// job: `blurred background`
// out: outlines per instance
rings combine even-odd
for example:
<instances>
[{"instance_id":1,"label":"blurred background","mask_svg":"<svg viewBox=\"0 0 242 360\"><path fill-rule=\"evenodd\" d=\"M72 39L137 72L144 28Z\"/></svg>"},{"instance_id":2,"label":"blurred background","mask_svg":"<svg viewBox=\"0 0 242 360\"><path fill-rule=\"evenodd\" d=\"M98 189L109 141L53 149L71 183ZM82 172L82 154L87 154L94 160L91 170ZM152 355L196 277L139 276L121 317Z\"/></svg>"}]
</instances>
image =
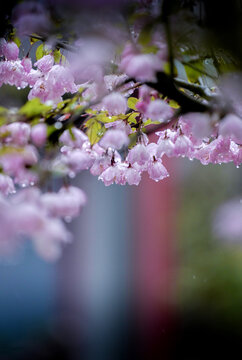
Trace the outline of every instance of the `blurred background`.
<instances>
[{"instance_id":1,"label":"blurred background","mask_svg":"<svg viewBox=\"0 0 242 360\"><path fill-rule=\"evenodd\" d=\"M36 256L28 242L13 258L0 259L0 359L83 359L87 360L130 359L201 359L225 355L231 358L241 346L242 334L242 245L222 242L213 236L212 221L216 208L231 197L238 196L241 184L241 170L230 164L224 165L203 166L196 161L167 159L166 164L171 176L157 184L144 177L139 187L105 186L94 177L85 172L74 182L88 194L88 204L83 210L81 216L69 225L75 240L65 248L62 259L55 264L45 263Z\"/></svg>"},{"instance_id":2,"label":"blurred background","mask_svg":"<svg viewBox=\"0 0 242 360\"><path fill-rule=\"evenodd\" d=\"M241 196L241 169L237 169L233 164L204 166L198 162L185 159L166 159L166 164L170 177L158 183L144 177L139 187L113 185L107 188L94 177L84 172L73 182L87 193L88 203L82 212L81 216L68 225L74 236L74 241L64 249L62 260L54 264L45 263L36 255L27 241L12 258L0 258L0 360L56 359L61 360L115 360L124 359L141 360L174 359L195 360L223 357L234 358L242 344L242 244L221 242L212 232L214 213L219 206L231 198ZM235 22L236 6L240 1L230 2L229 7L223 6L217 17L222 1L216 0L209 9L209 1L204 1L205 10L210 10L207 22L213 32L213 26L218 30L219 38L225 41L239 59L241 54L240 39L242 22ZM22 105L16 90L2 86L0 94L1 102L10 106ZM233 25L239 36L224 36ZM1 21L1 33L5 31L5 23ZM10 1L8 5L10 9L16 1ZM180 1L185 5L195 1Z\"/></svg>"}]
</instances>

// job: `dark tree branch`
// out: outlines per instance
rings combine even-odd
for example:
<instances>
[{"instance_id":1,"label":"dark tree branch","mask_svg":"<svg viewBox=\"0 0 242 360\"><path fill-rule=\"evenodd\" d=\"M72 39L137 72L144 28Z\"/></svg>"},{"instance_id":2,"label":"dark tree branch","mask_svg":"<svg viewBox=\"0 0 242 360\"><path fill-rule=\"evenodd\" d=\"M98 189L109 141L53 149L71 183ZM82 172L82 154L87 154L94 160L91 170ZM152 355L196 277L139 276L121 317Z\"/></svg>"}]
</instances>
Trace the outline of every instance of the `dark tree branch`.
<instances>
[{"instance_id":1,"label":"dark tree branch","mask_svg":"<svg viewBox=\"0 0 242 360\"><path fill-rule=\"evenodd\" d=\"M211 106L205 103L203 103L192 98L187 95L179 90L176 86L172 78L166 74L162 72L157 72L157 82L153 83L147 82L146 84L160 93L167 97L176 101L180 106L180 110L182 114L190 112L207 112L211 111Z\"/></svg>"}]
</instances>

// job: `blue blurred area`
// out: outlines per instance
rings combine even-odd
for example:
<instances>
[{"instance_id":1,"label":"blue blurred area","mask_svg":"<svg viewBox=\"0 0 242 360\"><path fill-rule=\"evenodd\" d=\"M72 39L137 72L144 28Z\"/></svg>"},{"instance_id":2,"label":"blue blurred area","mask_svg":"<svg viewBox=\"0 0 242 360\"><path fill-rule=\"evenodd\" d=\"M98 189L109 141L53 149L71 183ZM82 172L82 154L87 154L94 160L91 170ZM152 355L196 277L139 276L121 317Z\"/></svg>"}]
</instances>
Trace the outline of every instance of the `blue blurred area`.
<instances>
[{"instance_id":1,"label":"blue blurred area","mask_svg":"<svg viewBox=\"0 0 242 360\"><path fill-rule=\"evenodd\" d=\"M81 216L74 220L69 226L74 235L74 241L64 249L62 260L55 264L47 264L35 255L29 243L25 244L24 250L9 260L3 260L0 264L0 354L14 359L20 355L27 359L39 349L47 347L46 358L52 358L53 354L52 347L62 347L68 348L66 358L71 359L78 354L85 354L85 359L107 359L120 353L125 347L128 340L127 330L130 317L128 313L131 297L132 269L131 271L132 243L131 228L128 224L131 217L129 198L130 192L128 187L113 186L107 188L93 176L86 174L82 174L81 178L75 181L88 195L88 204L83 210Z\"/></svg>"},{"instance_id":2,"label":"blue blurred area","mask_svg":"<svg viewBox=\"0 0 242 360\"><path fill-rule=\"evenodd\" d=\"M37 257L29 246L25 246L24 253L18 254L11 260L2 259L0 266L0 354L12 354L12 352L16 352L23 347L27 339L33 335L33 332L37 332L46 327L48 320L53 315L55 303L55 283L56 279L55 270L55 266L46 263Z\"/></svg>"}]
</instances>

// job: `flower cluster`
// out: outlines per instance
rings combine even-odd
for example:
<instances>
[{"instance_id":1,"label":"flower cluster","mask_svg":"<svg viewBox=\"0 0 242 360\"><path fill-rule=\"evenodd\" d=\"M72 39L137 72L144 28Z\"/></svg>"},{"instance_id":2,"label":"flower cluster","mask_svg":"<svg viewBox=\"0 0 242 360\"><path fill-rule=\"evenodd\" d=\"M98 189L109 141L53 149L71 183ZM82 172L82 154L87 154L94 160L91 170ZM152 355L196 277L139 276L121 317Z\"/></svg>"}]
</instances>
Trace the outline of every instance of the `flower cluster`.
<instances>
[{"instance_id":1,"label":"flower cluster","mask_svg":"<svg viewBox=\"0 0 242 360\"><path fill-rule=\"evenodd\" d=\"M47 260L53 260L59 257L62 244L70 241L70 234L63 223L77 216L86 202L86 197L83 191L70 185L64 185L56 192L46 192L52 177L62 177L65 184L82 171L88 170L107 186L112 184L125 185L138 185L145 171L153 181L160 181L170 176L163 162L164 157L185 157L199 160L203 165L233 162L238 167L242 161L242 120L236 106L225 107L223 93L217 84L207 88L183 79L173 78L167 71L168 52L166 42L154 32L150 45L151 50L144 49L136 36L130 40L124 39L122 52L115 50L114 44L103 40L101 44L93 39L76 41L76 52L66 51L65 62L60 51L58 61L52 50L42 54L37 61L32 61L28 54L20 56L19 48L14 41L0 40L0 88L3 84L14 86L18 89L28 88L28 99L25 105L19 109L0 107L0 225L1 229L0 242L0 252L7 252L16 246L20 238L31 238L38 253ZM150 142L148 134L155 131L157 142ZM159 78L161 74L167 85L167 95Z\"/></svg>"}]
</instances>

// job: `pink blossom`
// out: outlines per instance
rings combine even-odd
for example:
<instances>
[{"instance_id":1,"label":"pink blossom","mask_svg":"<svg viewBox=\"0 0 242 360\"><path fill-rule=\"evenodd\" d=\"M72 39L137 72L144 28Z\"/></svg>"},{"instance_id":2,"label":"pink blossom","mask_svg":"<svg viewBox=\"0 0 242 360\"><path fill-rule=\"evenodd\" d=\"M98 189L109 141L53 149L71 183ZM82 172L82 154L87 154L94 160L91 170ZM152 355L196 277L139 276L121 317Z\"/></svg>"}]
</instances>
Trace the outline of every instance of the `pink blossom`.
<instances>
[{"instance_id":1,"label":"pink blossom","mask_svg":"<svg viewBox=\"0 0 242 360\"><path fill-rule=\"evenodd\" d=\"M45 34L49 31L50 27L50 20L48 14L47 9L45 9L41 3L34 1L26 1L21 3L14 7L12 16L13 20L14 27L16 28L19 35L27 35L36 33L37 34Z\"/></svg>"},{"instance_id":2,"label":"pink blossom","mask_svg":"<svg viewBox=\"0 0 242 360\"><path fill-rule=\"evenodd\" d=\"M21 64L23 67L26 73L29 74L32 68L32 62L30 58L25 57L25 59L24 57L21 61Z\"/></svg>"},{"instance_id":3,"label":"pink blossom","mask_svg":"<svg viewBox=\"0 0 242 360\"><path fill-rule=\"evenodd\" d=\"M46 217L40 207L35 204L31 202L27 203L28 202L21 202L23 203L16 204L14 205L14 209L13 213L16 231L16 235L15 236L23 235L27 235L31 236L42 229L46 220Z\"/></svg>"},{"instance_id":4,"label":"pink blossom","mask_svg":"<svg viewBox=\"0 0 242 360\"><path fill-rule=\"evenodd\" d=\"M75 147L80 148L82 147L84 143L88 141L88 138L86 134L82 131L74 127L70 130L65 130L61 136L59 140L65 145L71 147Z\"/></svg>"},{"instance_id":5,"label":"pink blossom","mask_svg":"<svg viewBox=\"0 0 242 360\"><path fill-rule=\"evenodd\" d=\"M63 155L62 159L63 163L67 165L70 169L71 170L75 172L75 173L80 171L89 169L93 164L95 159L90 152L81 150L79 149L74 149L69 151L66 155Z\"/></svg>"},{"instance_id":6,"label":"pink blossom","mask_svg":"<svg viewBox=\"0 0 242 360\"><path fill-rule=\"evenodd\" d=\"M107 156L104 156L97 158L94 162L90 169L90 173L95 176L98 176L111 165L111 158Z\"/></svg>"},{"instance_id":7,"label":"pink blossom","mask_svg":"<svg viewBox=\"0 0 242 360\"><path fill-rule=\"evenodd\" d=\"M102 104L104 109L107 110L110 115L117 115L125 113L127 109L127 104L126 100L124 96L117 92L114 92L104 97Z\"/></svg>"},{"instance_id":8,"label":"pink blossom","mask_svg":"<svg viewBox=\"0 0 242 360\"><path fill-rule=\"evenodd\" d=\"M36 172L34 171L32 171L23 167L24 168L19 169L14 175L14 180L15 184L17 184L23 187L30 186L31 186L37 183L38 179L38 176Z\"/></svg>"},{"instance_id":9,"label":"pink blossom","mask_svg":"<svg viewBox=\"0 0 242 360\"><path fill-rule=\"evenodd\" d=\"M101 173L101 175L97 178L100 179L104 182L105 186L108 186L114 183L116 175L117 175L117 168L115 166L111 166L107 168Z\"/></svg>"},{"instance_id":10,"label":"pink blossom","mask_svg":"<svg viewBox=\"0 0 242 360\"><path fill-rule=\"evenodd\" d=\"M173 114L173 110L165 101L157 99L158 100L151 101L148 105L145 112L145 116L149 118L154 121L160 121L160 122L168 120Z\"/></svg>"},{"instance_id":11,"label":"pink blossom","mask_svg":"<svg viewBox=\"0 0 242 360\"><path fill-rule=\"evenodd\" d=\"M17 61L4 61L0 62L0 87L3 83L8 84L13 86L13 85L20 89L21 88L25 88L28 84L27 78L27 74L24 69L23 65L22 65L20 60L15 60Z\"/></svg>"},{"instance_id":12,"label":"pink blossom","mask_svg":"<svg viewBox=\"0 0 242 360\"><path fill-rule=\"evenodd\" d=\"M162 163L161 160L156 160L154 159L153 161L149 162L147 169L149 175L152 180L158 181L163 179L169 176L167 170Z\"/></svg>"},{"instance_id":13,"label":"pink blossom","mask_svg":"<svg viewBox=\"0 0 242 360\"><path fill-rule=\"evenodd\" d=\"M9 137L7 138L9 142L13 143L15 145L23 146L27 144L30 137L30 135L31 129L29 125L25 123L15 122L6 126L6 132L9 132Z\"/></svg>"},{"instance_id":14,"label":"pink blossom","mask_svg":"<svg viewBox=\"0 0 242 360\"><path fill-rule=\"evenodd\" d=\"M237 116L233 114L229 114L223 119L219 126L219 133L224 136L226 136L235 141L236 143L241 144L242 144L242 120Z\"/></svg>"},{"instance_id":15,"label":"pink blossom","mask_svg":"<svg viewBox=\"0 0 242 360\"><path fill-rule=\"evenodd\" d=\"M210 161L213 163L217 163L228 162L232 160L232 154L230 151L230 139L228 138L224 138L221 136L220 136L214 141L214 145L210 153Z\"/></svg>"},{"instance_id":16,"label":"pink blossom","mask_svg":"<svg viewBox=\"0 0 242 360\"><path fill-rule=\"evenodd\" d=\"M43 77L38 79L35 83L28 96L29 99L34 99L32 98L38 97L44 102L51 100L56 103L62 100L61 96L68 92L73 93L77 91L78 89L74 82L73 76L68 68L60 65L54 65L48 73Z\"/></svg>"},{"instance_id":17,"label":"pink blossom","mask_svg":"<svg viewBox=\"0 0 242 360\"><path fill-rule=\"evenodd\" d=\"M144 145L138 144L132 148L129 152L128 156L127 157L127 162L131 163L132 165L135 163L137 163L139 165L145 165L149 159L150 157L149 153L148 153L147 149Z\"/></svg>"},{"instance_id":18,"label":"pink blossom","mask_svg":"<svg viewBox=\"0 0 242 360\"><path fill-rule=\"evenodd\" d=\"M175 146L173 142L170 139L166 138L168 139L164 138L166 139L161 139L157 148L156 156L159 158L163 156L164 154L170 157L174 156L174 152Z\"/></svg>"},{"instance_id":19,"label":"pink blossom","mask_svg":"<svg viewBox=\"0 0 242 360\"><path fill-rule=\"evenodd\" d=\"M128 167L125 172L125 179L129 185L139 185L139 184L141 180L141 176L140 172L135 169L131 167Z\"/></svg>"},{"instance_id":20,"label":"pink blossom","mask_svg":"<svg viewBox=\"0 0 242 360\"><path fill-rule=\"evenodd\" d=\"M15 192L15 189L13 181L8 175L5 175L0 173L0 191L3 195L7 195L11 193Z\"/></svg>"},{"instance_id":21,"label":"pink blossom","mask_svg":"<svg viewBox=\"0 0 242 360\"><path fill-rule=\"evenodd\" d=\"M128 78L128 76L124 74L120 75L116 75L113 74L109 75L105 75L104 78L105 85L108 91L114 91L116 87L117 87L124 83ZM127 85L130 86L130 84Z\"/></svg>"},{"instance_id":22,"label":"pink blossom","mask_svg":"<svg viewBox=\"0 0 242 360\"><path fill-rule=\"evenodd\" d=\"M47 128L46 124L42 123L40 123L32 127L31 132L31 138L33 143L37 146L42 146L45 144L47 137Z\"/></svg>"},{"instance_id":23,"label":"pink blossom","mask_svg":"<svg viewBox=\"0 0 242 360\"><path fill-rule=\"evenodd\" d=\"M5 173L9 175L13 175L15 176L27 166L30 166L36 164L38 160L38 155L35 148L30 145L25 146L27 147L21 148L13 148L11 149L0 157L0 163L3 168Z\"/></svg>"},{"instance_id":24,"label":"pink blossom","mask_svg":"<svg viewBox=\"0 0 242 360\"><path fill-rule=\"evenodd\" d=\"M1 39L0 42L0 55L4 55L7 60L17 60L19 54L19 50L17 45L13 42L6 42L6 40L5 39Z\"/></svg>"},{"instance_id":25,"label":"pink blossom","mask_svg":"<svg viewBox=\"0 0 242 360\"><path fill-rule=\"evenodd\" d=\"M190 139L185 135L182 135L178 136L175 142L174 151L174 155L177 156L189 156L190 153L193 148L193 145Z\"/></svg>"},{"instance_id":26,"label":"pink blossom","mask_svg":"<svg viewBox=\"0 0 242 360\"><path fill-rule=\"evenodd\" d=\"M156 72L162 70L163 64L163 63L156 55L152 54L140 54L136 55L130 54L128 56L124 56L121 62L121 70L123 70L128 76L133 77L140 81L155 81L156 77L155 76Z\"/></svg>"},{"instance_id":27,"label":"pink blossom","mask_svg":"<svg viewBox=\"0 0 242 360\"><path fill-rule=\"evenodd\" d=\"M71 186L66 188L61 188L58 193L46 193L41 196L41 202L44 207L51 216L58 217L70 217L70 218L78 216L80 212L82 207L86 204L87 199L85 193L80 189L76 187Z\"/></svg>"},{"instance_id":28,"label":"pink blossom","mask_svg":"<svg viewBox=\"0 0 242 360\"><path fill-rule=\"evenodd\" d=\"M211 121L210 117L208 114L196 113L189 113L187 114L182 116L179 121L182 131L186 136L191 135L197 139L203 139L210 136L212 132Z\"/></svg>"},{"instance_id":29,"label":"pink blossom","mask_svg":"<svg viewBox=\"0 0 242 360\"><path fill-rule=\"evenodd\" d=\"M36 62L35 63L34 65L37 66L37 67L41 72L45 74L49 72L53 66L54 64L54 58L53 56L49 54L44 56Z\"/></svg>"},{"instance_id":30,"label":"pink blossom","mask_svg":"<svg viewBox=\"0 0 242 360\"><path fill-rule=\"evenodd\" d=\"M102 138L99 143L100 145L101 146L106 149L109 147L113 148L114 149L120 149L124 146L127 146L129 143L129 139L127 135L124 131L120 130L111 129L107 131Z\"/></svg>"},{"instance_id":31,"label":"pink blossom","mask_svg":"<svg viewBox=\"0 0 242 360\"><path fill-rule=\"evenodd\" d=\"M111 166L107 167L101 174L98 178L103 181L106 187L114 183L121 185L125 185L127 181L128 185L138 185L141 179L141 175L139 171L133 168L126 163L119 162Z\"/></svg>"},{"instance_id":32,"label":"pink blossom","mask_svg":"<svg viewBox=\"0 0 242 360\"><path fill-rule=\"evenodd\" d=\"M37 232L33 238L34 247L37 252L41 257L47 261L51 261L51 262L55 261L59 259L62 253L62 249L61 245L70 242L71 238L71 234L69 233L60 219L51 218L46 220L43 227L41 231Z\"/></svg>"},{"instance_id":33,"label":"pink blossom","mask_svg":"<svg viewBox=\"0 0 242 360\"><path fill-rule=\"evenodd\" d=\"M129 124L122 120L117 120L109 123L105 123L105 128L111 128L116 130L120 130L124 131L127 135L131 134L132 132L131 126Z\"/></svg>"},{"instance_id":34,"label":"pink blossom","mask_svg":"<svg viewBox=\"0 0 242 360\"><path fill-rule=\"evenodd\" d=\"M42 77L42 75L40 71L40 70L31 69L29 73L27 74L26 79L26 80L30 87L33 87L38 80Z\"/></svg>"}]
</instances>

